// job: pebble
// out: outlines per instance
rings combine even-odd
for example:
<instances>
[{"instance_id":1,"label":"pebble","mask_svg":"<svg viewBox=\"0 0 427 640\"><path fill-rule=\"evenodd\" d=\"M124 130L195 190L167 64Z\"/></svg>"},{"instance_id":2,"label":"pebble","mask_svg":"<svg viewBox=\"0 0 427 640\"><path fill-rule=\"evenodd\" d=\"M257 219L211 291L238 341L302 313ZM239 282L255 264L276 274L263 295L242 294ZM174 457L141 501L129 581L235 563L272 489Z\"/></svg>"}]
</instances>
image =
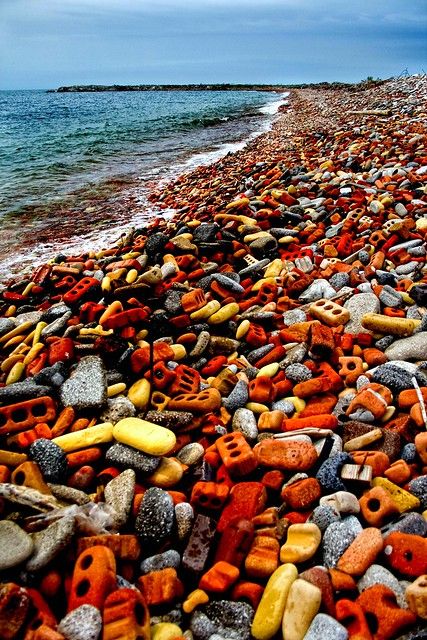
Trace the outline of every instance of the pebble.
<instances>
[{"instance_id":1,"label":"pebble","mask_svg":"<svg viewBox=\"0 0 427 640\"><path fill-rule=\"evenodd\" d=\"M46 481L56 483L60 483L65 480L68 469L68 464L67 459L62 449L56 443L44 438L40 438L31 444L29 451L29 455L38 465Z\"/></svg>"},{"instance_id":2,"label":"pebble","mask_svg":"<svg viewBox=\"0 0 427 640\"><path fill-rule=\"evenodd\" d=\"M427 332L421 332L409 337L397 340L385 350L385 355L391 360L401 360L405 361L418 360L423 360L427 359Z\"/></svg>"},{"instance_id":3,"label":"pebble","mask_svg":"<svg viewBox=\"0 0 427 640\"><path fill-rule=\"evenodd\" d=\"M116 443L107 449L106 454L106 460L109 462L122 468L129 468L144 474L149 475L157 469L161 461L160 457L146 454L131 447L118 443Z\"/></svg>"},{"instance_id":4,"label":"pebble","mask_svg":"<svg viewBox=\"0 0 427 640\"><path fill-rule=\"evenodd\" d=\"M100 634L102 629L102 617L100 611L95 607L88 604L84 604L70 612L61 620L58 626L58 631L64 636L66 640L98 640Z\"/></svg>"},{"instance_id":5,"label":"pebble","mask_svg":"<svg viewBox=\"0 0 427 640\"><path fill-rule=\"evenodd\" d=\"M100 421L105 422L110 422L114 424L125 418L134 417L136 412L135 406L132 403L126 396L118 396L116 397L107 399L106 407L100 416Z\"/></svg>"},{"instance_id":6,"label":"pebble","mask_svg":"<svg viewBox=\"0 0 427 640\"><path fill-rule=\"evenodd\" d=\"M112 507L114 514L114 521L115 529L118 530L127 523L131 509L133 501L135 486L135 472L131 469L127 469L109 482L104 489L104 495L106 504Z\"/></svg>"},{"instance_id":7,"label":"pebble","mask_svg":"<svg viewBox=\"0 0 427 640\"><path fill-rule=\"evenodd\" d=\"M338 522L334 522L329 525L325 531L322 542L323 562L326 567L330 568L335 567L339 559L356 537L363 529L358 519L354 516L349 516Z\"/></svg>"},{"instance_id":8,"label":"pebble","mask_svg":"<svg viewBox=\"0 0 427 640\"><path fill-rule=\"evenodd\" d=\"M68 547L75 533L76 527L75 518L72 516L66 516L55 522L54 522L45 529L31 535L34 546L34 552L26 564L26 569L32 572L40 570L50 563L61 551Z\"/></svg>"},{"instance_id":9,"label":"pebble","mask_svg":"<svg viewBox=\"0 0 427 640\"><path fill-rule=\"evenodd\" d=\"M12 521L2 520L0 523L0 537L1 541L0 550L0 571L7 570L20 564L26 560L32 554L34 546L32 539L24 530Z\"/></svg>"},{"instance_id":10,"label":"pebble","mask_svg":"<svg viewBox=\"0 0 427 640\"><path fill-rule=\"evenodd\" d=\"M158 571L170 567L178 570L181 560L180 554L175 550L171 549L162 553L151 556L147 558L141 563L140 569L142 576L153 571Z\"/></svg>"},{"instance_id":11,"label":"pebble","mask_svg":"<svg viewBox=\"0 0 427 640\"><path fill-rule=\"evenodd\" d=\"M320 638L330 640L347 640L348 636L348 632L346 628L329 615L322 613L318 613L313 619L303 640L319 640Z\"/></svg>"},{"instance_id":12,"label":"pebble","mask_svg":"<svg viewBox=\"0 0 427 640\"><path fill-rule=\"evenodd\" d=\"M345 328L346 333L353 334L358 334L366 331L362 325L362 319L365 314L370 313L378 313L380 310L380 303L376 295L372 293L361 293L354 296L344 303L344 307L350 312L350 319Z\"/></svg>"},{"instance_id":13,"label":"pebble","mask_svg":"<svg viewBox=\"0 0 427 640\"><path fill-rule=\"evenodd\" d=\"M52 607L52 620L42 633L52 635L70 603L60 600L83 545L95 543L110 546L117 560L110 587L134 589L143 581L153 640L168 640L172 634L191 640L250 640L252 627L258 640L270 640L282 630L283 639L347 638L348 620L334 620L336 602L354 589L354 576L360 577L359 585L391 585L399 599L393 615L408 616L408 637L416 637L420 627L406 608L405 589L413 600L418 557L411 559L411 581L401 579L398 558L382 552L383 541L391 534L415 545L427 535L424 415L414 391L414 377L424 398L427 385L427 334L425 119L427 85L423 75L360 86L355 92L342 87L293 89L271 131L251 142L243 150L184 175L172 183L151 184L151 200L167 213L137 229L130 229L111 247L70 257L61 253L24 277L19 275L0 290L0 529L20 527L15 540L31 540L32 554L18 561L15 547L5 555L14 562L1 590L31 588ZM265 610L270 581L288 565L294 581L274 599L275 617ZM77 614L73 638L109 635L96 608L97 623ZM31 616L24 615L15 636L32 635ZM323 298L329 315L313 317L312 302ZM363 498L373 487L384 503L375 522L376 501ZM312 447L311 467L291 452ZM375 428L378 439L369 443L363 437ZM53 418L42 416L46 404L52 407ZM371 605L383 620L378 598ZM206 503L193 497L195 484ZM407 390L410 402L398 397ZM8 616L17 625L19 614Z\"/></svg>"},{"instance_id":14,"label":"pebble","mask_svg":"<svg viewBox=\"0 0 427 640\"><path fill-rule=\"evenodd\" d=\"M135 529L143 544L152 545L160 545L170 534L172 530L174 522L174 508L172 499L166 491L157 487L148 488L144 495L135 522Z\"/></svg>"},{"instance_id":15,"label":"pebble","mask_svg":"<svg viewBox=\"0 0 427 640\"><path fill-rule=\"evenodd\" d=\"M248 441L253 441L257 439L258 433L257 420L256 422L255 414L251 410L244 408L240 408L235 411L232 422L232 430L237 431L243 434Z\"/></svg>"},{"instance_id":16,"label":"pebble","mask_svg":"<svg viewBox=\"0 0 427 640\"><path fill-rule=\"evenodd\" d=\"M107 396L106 376L104 366L100 357L96 356L84 356L80 361L68 380L66 380L60 389L60 396L63 406L70 406L77 410L93 409L100 408L106 402Z\"/></svg>"}]
</instances>

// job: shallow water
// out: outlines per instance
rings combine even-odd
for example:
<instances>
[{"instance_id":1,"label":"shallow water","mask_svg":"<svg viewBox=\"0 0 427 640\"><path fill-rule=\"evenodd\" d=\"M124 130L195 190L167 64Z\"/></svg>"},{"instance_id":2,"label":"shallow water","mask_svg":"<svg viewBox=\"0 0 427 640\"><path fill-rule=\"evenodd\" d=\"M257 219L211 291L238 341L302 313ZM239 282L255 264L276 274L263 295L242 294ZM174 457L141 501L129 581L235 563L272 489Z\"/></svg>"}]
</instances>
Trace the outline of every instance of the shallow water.
<instances>
[{"instance_id":1,"label":"shallow water","mask_svg":"<svg viewBox=\"0 0 427 640\"><path fill-rule=\"evenodd\" d=\"M171 178L198 165L212 162L229 152L238 149L254 136L268 129L285 96L267 92L243 91L196 91L77 93L47 93L43 91L0 91L0 271L2 278L17 269L18 259L22 265L44 260L59 248L70 249L86 238L92 242L98 238L98 245L126 227L146 221L153 213L144 196L149 186L162 179ZM124 192L128 195L132 191L132 208L121 196ZM105 210L98 205L105 200Z\"/></svg>"}]
</instances>

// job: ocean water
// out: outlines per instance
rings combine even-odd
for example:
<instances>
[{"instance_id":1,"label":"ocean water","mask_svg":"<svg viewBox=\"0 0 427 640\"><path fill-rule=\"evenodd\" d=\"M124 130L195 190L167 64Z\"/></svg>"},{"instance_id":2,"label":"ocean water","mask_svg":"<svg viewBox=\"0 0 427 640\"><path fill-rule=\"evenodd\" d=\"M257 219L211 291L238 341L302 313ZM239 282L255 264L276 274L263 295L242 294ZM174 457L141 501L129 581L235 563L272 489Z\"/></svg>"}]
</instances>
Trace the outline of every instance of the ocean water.
<instances>
[{"instance_id":1,"label":"ocean water","mask_svg":"<svg viewBox=\"0 0 427 640\"><path fill-rule=\"evenodd\" d=\"M229 152L242 147L248 140L269 128L279 107L286 100L286 94L249 91L176 91L77 93L48 93L44 91L0 91L0 278L17 271L24 265L47 259L56 251L77 248L87 241L99 246L122 228L137 224L155 214L144 198L144 193L160 180L170 179L198 165L212 162ZM130 212L122 197L124 184L128 193L137 190L140 206ZM109 204L105 209L98 204L104 200Z\"/></svg>"}]
</instances>

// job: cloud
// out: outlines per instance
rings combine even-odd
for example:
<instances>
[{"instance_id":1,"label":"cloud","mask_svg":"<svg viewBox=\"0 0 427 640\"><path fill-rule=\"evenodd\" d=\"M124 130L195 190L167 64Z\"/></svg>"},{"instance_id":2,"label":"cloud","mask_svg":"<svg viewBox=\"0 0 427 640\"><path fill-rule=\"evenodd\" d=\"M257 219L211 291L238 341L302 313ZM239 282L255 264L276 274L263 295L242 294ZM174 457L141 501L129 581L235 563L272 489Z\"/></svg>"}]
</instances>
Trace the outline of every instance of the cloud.
<instances>
[{"instance_id":1,"label":"cloud","mask_svg":"<svg viewBox=\"0 0 427 640\"><path fill-rule=\"evenodd\" d=\"M348 4L340 0L198 0L42 0L0 0L0 76L3 86L55 86L59 84L87 82L135 83L140 82L287 82L331 80L357 80L368 75L389 76L412 64L414 73L426 66L425 34L427 23L427 3L423 0L412 0L410 12L399 0L356 0Z\"/></svg>"}]
</instances>

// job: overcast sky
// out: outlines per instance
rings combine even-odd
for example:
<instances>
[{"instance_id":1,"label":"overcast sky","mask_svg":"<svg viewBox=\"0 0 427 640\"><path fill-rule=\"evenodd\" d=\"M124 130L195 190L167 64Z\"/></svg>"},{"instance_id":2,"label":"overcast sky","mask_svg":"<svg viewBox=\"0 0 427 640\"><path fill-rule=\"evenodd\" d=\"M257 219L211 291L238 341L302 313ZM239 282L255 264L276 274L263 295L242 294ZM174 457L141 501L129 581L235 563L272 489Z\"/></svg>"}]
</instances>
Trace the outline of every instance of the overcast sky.
<instances>
[{"instance_id":1,"label":"overcast sky","mask_svg":"<svg viewBox=\"0 0 427 640\"><path fill-rule=\"evenodd\" d=\"M46 88L69 84L194 83L292 83L328 80L355 81L371 76L384 78L399 74L406 68L412 73L427 71L427 0L243 0L0 0L0 88Z\"/></svg>"}]
</instances>

